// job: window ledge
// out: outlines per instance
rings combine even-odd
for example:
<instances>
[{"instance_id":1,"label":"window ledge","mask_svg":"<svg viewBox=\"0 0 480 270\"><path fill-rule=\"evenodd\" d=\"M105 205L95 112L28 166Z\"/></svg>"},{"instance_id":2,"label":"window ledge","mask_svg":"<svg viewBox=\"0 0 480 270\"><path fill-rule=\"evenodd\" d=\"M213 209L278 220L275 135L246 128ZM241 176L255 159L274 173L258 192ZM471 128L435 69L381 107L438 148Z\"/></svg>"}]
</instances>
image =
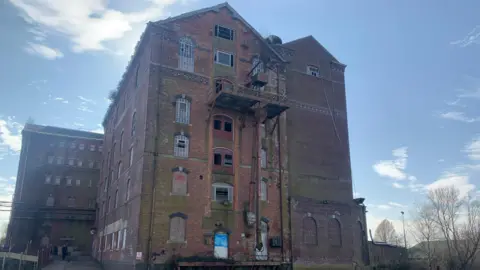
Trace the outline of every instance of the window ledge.
<instances>
[{"instance_id":1,"label":"window ledge","mask_svg":"<svg viewBox=\"0 0 480 270\"><path fill-rule=\"evenodd\" d=\"M176 193L170 192L170 196L190 196L190 194L189 193L183 194Z\"/></svg>"},{"instance_id":2,"label":"window ledge","mask_svg":"<svg viewBox=\"0 0 480 270\"><path fill-rule=\"evenodd\" d=\"M187 244L187 241L181 241L167 240L167 244Z\"/></svg>"}]
</instances>

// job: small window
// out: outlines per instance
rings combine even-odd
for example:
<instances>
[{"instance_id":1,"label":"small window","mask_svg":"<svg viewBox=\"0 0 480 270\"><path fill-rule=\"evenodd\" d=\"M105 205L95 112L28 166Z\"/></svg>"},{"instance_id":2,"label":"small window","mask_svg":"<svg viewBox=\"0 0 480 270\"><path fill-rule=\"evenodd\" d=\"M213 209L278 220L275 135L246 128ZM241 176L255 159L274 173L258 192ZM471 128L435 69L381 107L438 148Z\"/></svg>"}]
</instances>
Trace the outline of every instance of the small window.
<instances>
[{"instance_id":1,"label":"small window","mask_svg":"<svg viewBox=\"0 0 480 270\"><path fill-rule=\"evenodd\" d=\"M133 141L134 136L135 138L136 132L136 112L134 112L132 117L131 130L131 137Z\"/></svg>"},{"instance_id":2,"label":"small window","mask_svg":"<svg viewBox=\"0 0 480 270\"><path fill-rule=\"evenodd\" d=\"M122 235L123 231L121 230L119 231L118 232L118 238L117 245L117 249L121 249L122 247L121 248L122 239Z\"/></svg>"},{"instance_id":3,"label":"small window","mask_svg":"<svg viewBox=\"0 0 480 270\"><path fill-rule=\"evenodd\" d=\"M68 202L68 207L74 207L75 205L75 197L70 196L68 197L68 201L67 204Z\"/></svg>"},{"instance_id":4,"label":"small window","mask_svg":"<svg viewBox=\"0 0 480 270\"><path fill-rule=\"evenodd\" d=\"M267 187L268 187L266 180L265 182L265 179L261 179L260 182L260 200L265 201L267 201L267 189L268 191Z\"/></svg>"},{"instance_id":5,"label":"small window","mask_svg":"<svg viewBox=\"0 0 480 270\"><path fill-rule=\"evenodd\" d=\"M221 130L222 122L221 120L215 119L214 122L214 129L217 130Z\"/></svg>"},{"instance_id":6,"label":"small window","mask_svg":"<svg viewBox=\"0 0 480 270\"><path fill-rule=\"evenodd\" d=\"M70 176L67 176L66 179L66 184L67 186L71 186L72 184L72 180L74 179Z\"/></svg>"},{"instance_id":7,"label":"small window","mask_svg":"<svg viewBox=\"0 0 480 270\"><path fill-rule=\"evenodd\" d=\"M186 136L182 135L177 135L176 137L175 135L174 148L174 155L178 157L188 157L189 147L189 140Z\"/></svg>"},{"instance_id":8,"label":"small window","mask_svg":"<svg viewBox=\"0 0 480 270\"><path fill-rule=\"evenodd\" d=\"M45 184L51 184L52 176L50 175L46 175L45 178Z\"/></svg>"},{"instance_id":9,"label":"small window","mask_svg":"<svg viewBox=\"0 0 480 270\"><path fill-rule=\"evenodd\" d=\"M329 222L328 223L328 235L329 241L331 246L337 247L341 247L342 245L342 241L341 226L339 221L335 218L330 218Z\"/></svg>"},{"instance_id":10,"label":"small window","mask_svg":"<svg viewBox=\"0 0 480 270\"><path fill-rule=\"evenodd\" d=\"M223 183L214 183L213 186L213 200L219 202L229 201L230 203L233 199L233 188L231 185Z\"/></svg>"},{"instance_id":11,"label":"small window","mask_svg":"<svg viewBox=\"0 0 480 270\"><path fill-rule=\"evenodd\" d=\"M122 131L121 134L119 144L119 151L121 155L123 151L123 143L124 131Z\"/></svg>"},{"instance_id":12,"label":"small window","mask_svg":"<svg viewBox=\"0 0 480 270\"><path fill-rule=\"evenodd\" d=\"M215 153L214 156L214 164L217 165L221 165L222 163L222 155L218 153Z\"/></svg>"},{"instance_id":13,"label":"small window","mask_svg":"<svg viewBox=\"0 0 480 270\"><path fill-rule=\"evenodd\" d=\"M96 147L96 146L92 144L91 146L90 144L90 151L95 151Z\"/></svg>"},{"instance_id":14,"label":"small window","mask_svg":"<svg viewBox=\"0 0 480 270\"><path fill-rule=\"evenodd\" d=\"M94 161L89 161L89 168L94 168Z\"/></svg>"},{"instance_id":15,"label":"small window","mask_svg":"<svg viewBox=\"0 0 480 270\"><path fill-rule=\"evenodd\" d=\"M114 250L116 249L117 232L113 232L112 235L111 241L112 239L111 245L111 249Z\"/></svg>"},{"instance_id":16,"label":"small window","mask_svg":"<svg viewBox=\"0 0 480 270\"><path fill-rule=\"evenodd\" d=\"M73 158L69 158L68 161L68 165L70 166L74 166L74 164L75 160Z\"/></svg>"},{"instance_id":17,"label":"small window","mask_svg":"<svg viewBox=\"0 0 480 270\"><path fill-rule=\"evenodd\" d=\"M177 123L188 124L190 123L190 101L184 98L178 98L176 101L176 121Z\"/></svg>"},{"instance_id":18,"label":"small window","mask_svg":"<svg viewBox=\"0 0 480 270\"><path fill-rule=\"evenodd\" d=\"M114 208L115 210L118 206L118 192L119 194L118 188L115 193L114 202Z\"/></svg>"},{"instance_id":19,"label":"small window","mask_svg":"<svg viewBox=\"0 0 480 270\"><path fill-rule=\"evenodd\" d=\"M215 56L215 62L222 65L233 67L234 65L234 58L233 54L225 52L220 51L216 51Z\"/></svg>"},{"instance_id":20,"label":"small window","mask_svg":"<svg viewBox=\"0 0 480 270\"><path fill-rule=\"evenodd\" d=\"M76 186L80 186L81 185L81 181L82 180L78 179L76 181Z\"/></svg>"},{"instance_id":21,"label":"small window","mask_svg":"<svg viewBox=\"0 0 480 270\"><path fill-rule=\"evenodd\" d=\"M303 220L303 224L302 228L303 234L303 242L307 245L316 245L318 244L317 233L317 224L315 220L311 217L305 217Z\"/></svg>"},{"instance_id":22,"label":"small window","mask_svg":"<svg viewBox=\"0 0 480 270\"><path fill-rule=\"evenodd\" d=\"M103 151L103 146L101 145L99 146L98 147L98 151L101 152Z\"/></svg>"},{"instance_id":23,"label":"small window","mask_svg":"<svg viewBox=\"0 0 480 270\"><path fill-rule=\"evenodd\" d=\"M215 27L215 36L218 37L229 40L234 40L234 30L224 27L217 25Z\"/></svg>"},{"instance_id":24,"label":"small window","mask_svg":"<svg viewBox=\"0 0 480 270\"><path fill-rule=\"evenodd\" d=\"M60 176L56 176L55 179L55 185L60 185L61 183L61 177Z\"/></svg>"},{"instance_id":25,"label":"small window","mask_svg":"<svg viewBox=\"0 0 480 270\"><path fill-rule=\"evenodd\" d=\"M133 147L129 149L129 166L132 166L133 160L133 153L134 155Z\"/></svg>"},{"instance_id":26,"label":"small window","mask_svg":"<svg viewBox=\"0 0 480 270\"><path fill-rule=\"evenodd\" d=\"M232 123L227 121L225 121L224 124L224 131L228 132L232 132Z\"/></svg>"},{"instance_id":27,"label":"small window","mask_svg":"<svg viewBox=\"0 0 480 270\"><path fill-rule=\"evenodd\" d=\"M52 207L54 206L55 202L54 198L52 194L49 194L49 195L46 201L46 206Z\"/></svg>"},{"instance_id":28,"label":"small window","mask_svg":"<svg viewBox=\"0 0 480 270\"><path fill-rule=\"evenodd\" d=\"M58 165L62 165L63 163L64 162L62 157L57 157L57 163Z\"/></svg>"},{"instance_id":29,"label":"small window","mask_svg":"<svg viewBox=\"0 0 480 270\"><path fill-rule=\"evenodd\" d=\"M84 166L83 165L83 161L82 160L78 160L77 162L77 166L80 167Z\"/></svg>"},{"instance_id":30,"label":"small window","mask_svg":"<svg viewBox=\"0 0 480 270\"><path fill-rule=\"evenodd\" d=\"M84 150L85 148L85 144L81 143L80 145L79 143L79 150Z\"/></svg>"},{"instance_id":31,"label":"small window","mask_svg":"<svg viewBox=\"0 0 480 270\"><path fill-rule=\"evenodd\" d=\"M186 225L186 221L183 217L175 216L170 219L170 238L169 236L170 241L175 242L184 242L185 240Z\"/></svg>"},{"instance_id":32,"label":"small window","mask_svg":"<svg viewBox=\"0 0 480 270\"><path fill-rule=\"evenodd\" d=\"M123 168L121 160L118 164L117 178L120 178Z\"/></svg>"},{"instance_id":33,"label":"small window","mask_svg":"<svg viewBox=\"0 0 480 270\"><path fill-rule=\"evenodd\" d=\"M307 74L312 76L319 77L320 75L319 70L320 69L314 66L307 66Z\"/></svg>"},{"instance_id":34,"label":"small window","mask_svg":"<svg viewBox=\"0 0 480 270\"><path fill-rule=\"evenodd\" d=\"M262 148L260 152L260 158L261 164L261 168L266 168L267 162L267 154L266 149L264 149Z\"/></svg>"},{"instance_id":35,"label":"small window","mask_svg":"<svg viewBox=\"0 0 480 270\"><path fill-rule=\"evenodd\" d=\"M90 178L88 186L90 189L92 186L92 181Z\"/></svg>"},{"instance_id":36,"label":"small window","mask_svg":"<svg viewBox=\"0 0 480 270\"><path fill-rule=\"evenodd\" d=\"M54 160L54 156L49 156L47 157L47 161L49 164L53 164Z\"/></svg>"},{"instance_id":37,"label":"small window","mask_svg":"<svg viewBox=\"0 0 480 270\"><path fill-rule=\"evenodd\" d=\"M130 198L131 181L132 180L128 179L126 185L125 199L127 202Z\"/></svg>"},{"instance_id":38,"label":"small window","mask_svg":"<svg viewBox=\"0 0 480 270\"><path fill-rule=\"evenodd\" d=\"M252 63L252 75L256 75L264 71L263 64L263 63L258 57L254 57Z\"/></svg>"},{"instance_id":39,"label":"small window","mask_svg":"<svg viewBox=\"0 0 480 270\"><path fill-rule=\"evenodd\" d=\"M126 238L127 234L127 230L126 227L123 231L122 249L125 249L126 245Z\"/></svg>"},{"instance_id":40,"label":"small window","mask_svg":"<svg viewBox=\"0 0 480 270\"><path fill-rule=\"evenodd\" d=\"M59 143L59 147L65 147L65 141L64 143L63 141Z\"/></svg>"},{"instance_id":41,"label":"small window","mask_svg":"<svg viewBox=\"0 0 480 270\"><path fill-rule=\"evenodd\" d=\"M73 141L70 145L71 150L72 149L75 149L76 147L76 143L74 142Z\"/></svg>"},{"instance_id":42,"label":"small window","mask_svg":"<svg viewBox=\"0 0 480 270\"><path fill-rule=\"evenodd\" d=\"M233 160L233 156L229 154L225 154L224 159L224 166L232 166Z\"/></svg>"}]
</instances>

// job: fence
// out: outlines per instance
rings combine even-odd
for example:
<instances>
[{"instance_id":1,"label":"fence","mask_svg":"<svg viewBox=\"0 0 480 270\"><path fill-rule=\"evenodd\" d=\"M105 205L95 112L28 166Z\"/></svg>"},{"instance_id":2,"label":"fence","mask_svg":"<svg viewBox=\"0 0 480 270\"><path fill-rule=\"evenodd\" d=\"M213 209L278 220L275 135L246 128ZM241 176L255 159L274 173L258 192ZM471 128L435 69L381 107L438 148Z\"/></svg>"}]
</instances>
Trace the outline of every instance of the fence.
<instances>
[{"instance_id":1,"label":"fence","mask_svg":"<svg viewBox=\"0 0 480 270\"><path fill-rule=\"evenodd\" d=\"M46 248L41 249L37 252L37 256L24 254L25 253L15 253L7 251L8 252L0 252L0 258L2 259L1 264L2 262L1 270L36 270L40 269L45 266L51 262L50 249Z\"/></svg>"}]
</instances>

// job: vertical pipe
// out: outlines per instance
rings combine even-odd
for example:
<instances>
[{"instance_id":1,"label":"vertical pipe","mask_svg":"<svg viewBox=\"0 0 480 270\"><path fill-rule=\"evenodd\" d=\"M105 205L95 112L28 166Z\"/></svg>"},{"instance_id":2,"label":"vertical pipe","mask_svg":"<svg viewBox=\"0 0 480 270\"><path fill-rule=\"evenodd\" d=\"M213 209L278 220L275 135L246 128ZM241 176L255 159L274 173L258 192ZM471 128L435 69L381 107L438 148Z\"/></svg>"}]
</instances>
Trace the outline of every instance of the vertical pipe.
<instances>
[{"instance_id":1,"label":"vertical pipe","mask_svg":"<svg viewBox=\"0 0 480 270\"><path fill-rule=\"evenodd\" d=\"M280 226L282 243L281 244L281 251L282 261L283 263L285 259L284 244L284 226L283 221L284 223L283 216L283 174L282 169L283 171L282 160L282 153L281 149L282 145L281 141L280 124L280 114L277 118L277 123L276 127L277 131L278 155L278 163L279 175L278 173L279 181L279 185L280 217ZM277 96L281 95L280 94L280 83L279 72L280 66L277 65L276 71L277 81Z\"/></svg>"}]
</instances>

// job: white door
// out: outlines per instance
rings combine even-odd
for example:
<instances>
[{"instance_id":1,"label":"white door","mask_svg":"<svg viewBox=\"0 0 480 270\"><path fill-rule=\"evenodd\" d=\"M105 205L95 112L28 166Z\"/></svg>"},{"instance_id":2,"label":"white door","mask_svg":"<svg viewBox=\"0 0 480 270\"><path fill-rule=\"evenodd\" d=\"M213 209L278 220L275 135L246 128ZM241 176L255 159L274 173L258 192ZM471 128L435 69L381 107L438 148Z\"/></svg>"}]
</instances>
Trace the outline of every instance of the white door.
<instances>
[{"instance_id":1,"label":"white door","mask_svg":"<svg viewBox=\"0 0 480 270\"><path fill-rule=\"evenodd\" d=\"M259 260L267 260L268 258L268 227L266 223L262 221L261 224L261 241L263 245L262 249L260 250L256 249L256 259Z\"/></svg>"}]
</instances>

